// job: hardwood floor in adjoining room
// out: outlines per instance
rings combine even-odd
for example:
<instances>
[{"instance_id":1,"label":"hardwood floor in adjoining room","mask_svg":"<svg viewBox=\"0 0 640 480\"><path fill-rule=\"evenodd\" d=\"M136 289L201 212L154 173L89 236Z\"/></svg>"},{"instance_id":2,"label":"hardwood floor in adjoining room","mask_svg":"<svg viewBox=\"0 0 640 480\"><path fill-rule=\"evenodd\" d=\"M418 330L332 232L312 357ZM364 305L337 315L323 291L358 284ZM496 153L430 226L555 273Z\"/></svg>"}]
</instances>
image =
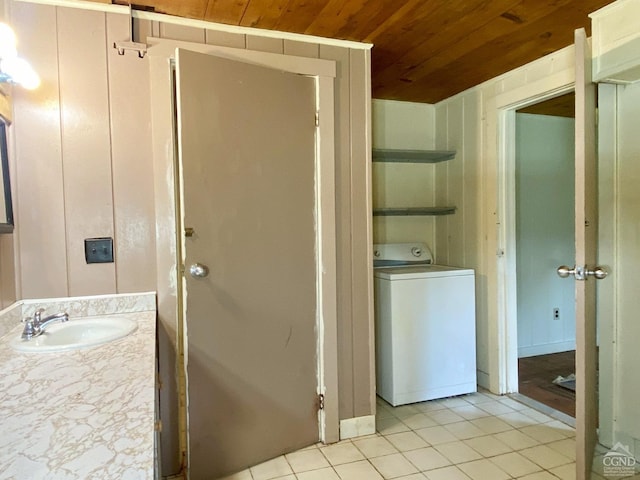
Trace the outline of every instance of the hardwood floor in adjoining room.
<instances>
[{"instance_id":1,"label":"hardwood floor in adjoining room","mask_svg":"<svg viewBox=\"0 0 640 480\"><path fill-rule=\"evenodd\" d=\"M520 358L518 362L519 366L519 393L575 418L575 392L552 383L559 375L565 377L575 372L575 350L553 354L536 356L532 357Z\"/></svg>"}]
</instances>

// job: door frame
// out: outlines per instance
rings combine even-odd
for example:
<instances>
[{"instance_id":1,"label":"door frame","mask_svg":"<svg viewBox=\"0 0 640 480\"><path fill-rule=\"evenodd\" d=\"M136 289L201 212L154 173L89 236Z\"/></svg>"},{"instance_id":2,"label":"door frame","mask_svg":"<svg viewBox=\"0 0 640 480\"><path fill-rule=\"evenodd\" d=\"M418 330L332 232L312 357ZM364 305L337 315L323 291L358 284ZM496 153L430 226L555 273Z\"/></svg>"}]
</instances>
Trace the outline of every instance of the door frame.
<instances>
[{"instance_id":1,"label":"door frame","mask_svg":"<svg viewBox=\"0 0 640 480\"><path fill-rule=\"evenodd\" d=\"M338 390L338 372L335 207L334 86L337 65L333 61L148 37L147 41L151 46L148 50L152 105L152 127L154 158L154 178L158 231L182 231L183 216L179 210L178 169L174 135L173 62L177 48L184 49L312 77L316 80L316 105L320 113L316 146L315 178L316 220L316 287L319 308L316 314L318 365L318 393L324 395L324 409L318 412L319 441L330 443L339 441ZM158 314L176 334L175 343L178 376L180 382L178 394L181 404L178 426L181 452L186 453L187 445L186 389L184 382L184 358L185 339L183 334L184 312L181 268L183 263L181 243L184 239L182 235L158 235L158 296L167 300L158 305Z\"/></svg>"},{"instance_id":2,"label":"door frame","mask_svg":"<svg viewBox=\"0 0 640 480\"><path fill-rule=\"evenodd\" d=\"M494 330L490 338L495 342L495 356L492 363L495 367L492 371L492 390L501 394L518 392L517 296L516 269L516 178L515 174L516 138L516 110L573 91L575 80L573 69L566 69L558 73L529 84L522 88L495 96L495 109L497 117L497 206L496 237L497 319Z\"/></svg>"}]
</instances>

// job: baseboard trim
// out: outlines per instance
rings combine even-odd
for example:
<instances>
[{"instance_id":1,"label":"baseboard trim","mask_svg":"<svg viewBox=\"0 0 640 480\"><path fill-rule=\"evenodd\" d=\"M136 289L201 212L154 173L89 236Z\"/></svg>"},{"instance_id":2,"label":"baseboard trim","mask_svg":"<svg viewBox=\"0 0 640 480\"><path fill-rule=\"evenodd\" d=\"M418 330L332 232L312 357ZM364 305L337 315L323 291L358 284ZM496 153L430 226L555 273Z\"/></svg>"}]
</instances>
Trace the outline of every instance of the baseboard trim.
<instances>
[{"instance_id":1,"label":"baseboard trim","mask_svg":"<svg viewBox=\"0 0 640 480\"><path fill-rule=\"evenodd\" d=\"M531 346L521 347L518 348L518 357L520 358L558 353L575 350L576 346L575 340L570 341L551 343Z\"/></svg>"},{"instance_id":2,"label":"baseboard trim","mask_svg":"<svg viewBox=\"0 0 640 480\"><path fill-rule=\"evenodd\" d=\"M488 373L478 370L477 373L477 382L479 386L485 389L490 391L490 378Z\"/></svg>"},{"instance_id":3,"label":"baseboard trim","mask_svg":"<svg viewBox=\"0 0 640 480\"><path fill-rule=\"evenodd\" d=\"M375 427L375 415L367 415L369 416L364 416L341 420L340 423L340 440L341 440L374 434L376 430Z\"/></svg>"}]
</instances>

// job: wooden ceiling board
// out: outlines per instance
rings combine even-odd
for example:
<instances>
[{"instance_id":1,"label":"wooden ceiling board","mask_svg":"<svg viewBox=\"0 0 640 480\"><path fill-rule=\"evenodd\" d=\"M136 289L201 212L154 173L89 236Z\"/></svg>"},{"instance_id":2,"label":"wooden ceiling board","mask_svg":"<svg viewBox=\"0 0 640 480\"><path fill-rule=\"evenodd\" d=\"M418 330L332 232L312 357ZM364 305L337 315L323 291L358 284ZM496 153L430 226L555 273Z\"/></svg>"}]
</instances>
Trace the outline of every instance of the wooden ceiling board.
<instances>
[{"instance_id":1,"label":"wooden ceiling board","mask_svg":"<svg viewBox=\"0 0 640 480\"><path fill-rule=\"evenodd\" d=\"M566 94L541 102L517 110L517 113L524 113L540 115L555 116L571 118L575 118L575 92Z\"/></svg>"},{"instance_id":2,"label":"wooden ceiling board","mask_svg":"<svg viewBox=\"0 0 640 480\"><path fill-rule=\"evenodd\" d=\"M250 0L209 0L203 19L209 21L232 25L239 25L245 11Z\"/></svg>"},{"instance_id":3,"label":"wooden ceiling board","mask_svg":"<svg viewBox=\"0 0 640 480\"><path fill-rule=\"evenodd\" d=\"M180 0L132 0L144 8L152 5L157 12L233 25L306 34L324 37L373 43L372 58L372 91L375 98L435 103L573 43L573 31L581 26L590 32L590 19L586 15L608 4L614 0ZM111 0L119 3L126 0Z\"/></svg>"},{"instance_id":4,"label":"wooden ceiling board","mask_svg":"<svg viewBox=\"0 0 640 480\"><path fill-rule=\"evenodd\" d=\"M391 86L377 84L377 76L373 78L373 93L376 98L404 99L429 103L433 103L497 76L497 72L506 72L573 43L573 30L581 26L580 17L587 23L587 11L592 11L588 4L601 3L596 0L586 0L583 5L556 9L547 15L537 18L526 28L517 28L500 24L506 20L501 17L473 33L473 38L466 39L472 43L456 44L446 51L430 58L409 72L400 72L399 78L411 82L412 86L402 85L397 82Z\"/></svg>"},{"instance_id":5,"label":"wooden ceiling board","mask_svg":"<svg viewBox=\"0 0 640 480\"><path fill-rule=\"evenodd\" d=\"M499 29L494 28L490 23L502 12L517 2L513 0L499 0L478 4L479 8L471 10L461 17L454 16L450 10L441 9L433 12L433 27L422 33L422 39L418 37L409 41L415 46L398 57L396 49L381 52L375 40L372 55L372 67L377 75L372 79L374 91L378 89L387 90L389 85L398 85L398 79L408 83L415 80L421 70L432 71L439 67L445 66L468 52L470 48L477 47L501 34ZM389 45L389 41L382 41L381 45ZM392 32L397 37L398 33Z\"/></svg>"}]
</instances>

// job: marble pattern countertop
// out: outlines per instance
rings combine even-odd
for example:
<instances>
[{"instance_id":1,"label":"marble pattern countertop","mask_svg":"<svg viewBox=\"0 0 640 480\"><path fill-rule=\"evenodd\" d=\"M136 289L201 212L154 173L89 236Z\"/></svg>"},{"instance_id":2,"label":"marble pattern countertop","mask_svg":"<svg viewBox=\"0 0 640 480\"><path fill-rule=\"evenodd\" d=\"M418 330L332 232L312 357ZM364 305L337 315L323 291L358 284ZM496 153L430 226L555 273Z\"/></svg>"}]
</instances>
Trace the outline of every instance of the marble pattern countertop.
<instances>
[{"instance_id":1,"label":"marble pattern countertop","mask_svg":"<svg viewBox=\"0 0 640 480\"><path fill-rule=\"evenodd\" d=\"M155 328L156 322L155 293L132 295L119 295L66 299L19 302L0 313L0 358L0 479L53 479L57 480L88 479L154 479L155 399ZM84 316L105 315L123 315L138 322L137 330L125 338L104 345L67 352L43 353L23 353L13 350L8 344L9 339L20 334L22 326L15 323L23 316L31 315L38 306L46 307L46 314L68 311L71 320Z\"/></svg>"}]
</instances>

